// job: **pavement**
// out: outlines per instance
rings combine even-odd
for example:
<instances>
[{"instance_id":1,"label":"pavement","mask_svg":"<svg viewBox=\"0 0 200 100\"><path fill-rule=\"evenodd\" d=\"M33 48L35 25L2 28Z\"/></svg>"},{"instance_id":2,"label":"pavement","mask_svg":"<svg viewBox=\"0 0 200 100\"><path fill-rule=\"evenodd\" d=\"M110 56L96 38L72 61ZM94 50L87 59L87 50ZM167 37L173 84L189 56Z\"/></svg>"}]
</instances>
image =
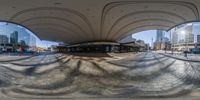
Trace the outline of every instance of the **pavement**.
<instances>
[{"instance_id":1,"label":"pavement","mask_svg":"<svg viewBox=\"0 0 200 100\"><path fill-rule=\"evenodd\" d=\"M200 54L192 54L188 53L186 58L184 54L185 53L179 52L173 52L172 54L172 51L165 51L159 50L161 51L153 51L156 53L162 54L170 57L174 57L173 58L182 60L194 62L200 62Z\"/></svg>"},{"instance_id":2,"label":"pavement","mask_svg":"<svg viewBox=\"0 0 200 100\"><path fill-rule=\"evenodd\" d=\"M133 53L117 53L102 54L107 56L101 56L95 57L94 54L88 54L87 56L80 54L74 54L48 53L35 56L21 56L13 57L1 55L4 59L0 59L0 96L2 97L0 100L7 100L12 99L16 100L21 99L29 100L36 99L55 99L55 100L59 99L94 100L113 100L111 99L120 100L128 100L132 99L141 100L153 100L157 99L170 100L199 100L200 96L200 92L199 88L200 78L199 68L200 62L192 62L182 59L177 58L170 56L161 54L154 52L142 52L137 54ZM4 60L7 59L8 61Z\"/></svg>"}]
</instances>

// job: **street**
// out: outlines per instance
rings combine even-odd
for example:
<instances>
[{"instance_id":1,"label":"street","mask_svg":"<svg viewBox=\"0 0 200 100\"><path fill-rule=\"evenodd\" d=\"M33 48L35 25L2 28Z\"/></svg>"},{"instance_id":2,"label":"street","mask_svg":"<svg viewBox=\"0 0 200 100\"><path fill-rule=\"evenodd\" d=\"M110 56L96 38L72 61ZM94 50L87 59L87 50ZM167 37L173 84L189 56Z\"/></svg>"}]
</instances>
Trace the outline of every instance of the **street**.
<instances>
[{"instance_id":1,"label":"street","mask_svg":"<svg viewBox=\"0 0 200 100\"><path fill-rule=\"evenodd\" d=\"M40 98L47 98L57 99L72 98L76 99L93 98L140 98L140 99L148 97L152 98L163 97L170 99L177 96L181 98L199 98L200 94L199 88L200 78L199 68L200 62L194 62L184 61L174 58L169 57L164 55L151 52L135 53L125 53L119 54L111 53L105 54L105 56L100 57L96 57L92 55L85 56L70 54L65 54L57 53L59 54L48 53L35 56L23 56L17 57L7 56L1 55L0 57L5 58L0 60L0 92L1 96L7 98L18 98L16 99L25 98L33 99Z\"/></svg>"}]
</instances>

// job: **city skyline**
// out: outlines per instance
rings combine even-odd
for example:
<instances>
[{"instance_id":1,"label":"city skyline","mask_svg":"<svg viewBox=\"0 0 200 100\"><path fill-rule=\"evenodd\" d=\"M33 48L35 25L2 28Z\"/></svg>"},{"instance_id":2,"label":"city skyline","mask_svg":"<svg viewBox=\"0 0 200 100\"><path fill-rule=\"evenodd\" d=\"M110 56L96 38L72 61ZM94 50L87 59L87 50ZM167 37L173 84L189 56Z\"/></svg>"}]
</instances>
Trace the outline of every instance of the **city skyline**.
<instances>
[{"instance_id":1,"label":"city skyline","mask_svg":"<svg viewBox=\"0 0 200 100\"><path fill-rule=\"evenodd\" d=\"M153 44L156 40L157 35L155 34L157 34L157 30L145 30L147 31L137 32L139 33L134 33L132 34L132 38L136 38L138 40L143 40L143 41L151 46L153 46ZM164 37L168 37L166 38L170 39L170 32L168 32L164 31ZM151 34L152 35L147 35L147 34Z\"/></svg>"},{"instance_id":2,"label":"city skyline","mask_svg":"<svg viewBox=\"0 0 200 100\"><path fill-rule=\"evenodd\" d=\"M44 40L40 40L37 36L27 29L21 26L10 23L2 22L0 24L1 28L0 26L0 34L3 35L7 35L7 33L11 33L15 31L16 31L22 34L22 36L18 36L22 38L24 34L29 34L35 38L36 38L36 45L39 47L44 47L46 48L52 45L58 45L58 43L56 42ZM130 36L132 36L132 38L137 38L135 39L139 40L137 39L144 40L145 43L150 44L150 46L152 46L152 42L155 42L156 40L156 30L145 30L147 31L137 32L139 33L134 33ZM194 24L194 26L193 33L197 33L200 34L200 33L198 33L200 29L198 29L200 25L199 26L199 22L193 22L195 23L191 23ZM171 39L170 32L169 30L168 32L164 32L165 34L164 38L165 37L168 37L166 38ZM176 27L179 28L184 27L184 25L190 25L192 24L190 23L186 24L184 24ZM194 36L194 41L199 41L200 41L200 39L198 40L197 37L200 37L200 36ZM19 37L18 42L23 39L21 39Z\"/></svg>"},{"instance_id":3,"label":"city skyline","mask_svg":"<svg viewBox=\"0 0 200 100\"><path fill-rule=\"evenodd\" d=\"M189 37L193 39L195 39L190 41L197 42L199 41L200 43L200 22L195 22L191 23L188 23L180 25L174 28L173 28L167 32L165 30L164 33L164 37L167 37L170 41L174 42L174 41L180 41L180 43L182 38L182 43L184 39L185 40L184 38ZM136 33L134 33L133 32L132 37L137 39L144 40L144 42L150 44L152 47L152 42L153 42L157 41L156 40L157 35L156 37L157 30L148 30L140 32ZM186 27L188 26L192 26L192 29L189 30L193 31L190 33L195 34L197 35L191 36L193 35L188 36L184 36L183 34L181 35L182 32L181 32L185 26ZM173 31L176 30L176 29L180 30L176 32L179 32L179 38L177 38L177 40L175 38L173 39L172 37L177 37L175 36L178 34L171 34L175 32ZM151 34L152 35L147 35L147 34ZM153 41L152 40L153 38Z\"/></svg>"},{"instance_id":4,"label":"city skyline","mask_svg":"<svg viewBox=\"0 0 200 100\"><path fill-rule=\"evenodd\" d=\"M14 24L5 22L0 22L0 35L4 35L8 37L11 37L9 35L14 32L16 32L14 31L18 32L19 37L18 42L22 41L20 40L25 40L26 44L29 41L35 41L36 43L35 45L38 47L48 48L49 47L52 45L58 45L58 43L50 41L42 40L41 40L33 33L24 27L23 27L19 25ZM27 44L34 46L34 43L33 42L31 42ZM10 38L8 39L10 42Z\"/></svg>"}]
</instances>

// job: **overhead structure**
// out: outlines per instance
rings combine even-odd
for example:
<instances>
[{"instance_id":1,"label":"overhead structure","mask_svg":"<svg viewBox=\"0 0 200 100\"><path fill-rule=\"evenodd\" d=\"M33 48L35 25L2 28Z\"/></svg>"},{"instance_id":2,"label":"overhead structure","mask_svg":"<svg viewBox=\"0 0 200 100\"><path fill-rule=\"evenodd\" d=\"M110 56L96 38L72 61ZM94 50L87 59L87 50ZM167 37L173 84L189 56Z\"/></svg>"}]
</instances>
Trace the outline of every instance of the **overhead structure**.
<instances>
[{"instance_id":1,"label":"overhead structure","mask_svg":"<svg viewBox=\"0 0 200 100\"><path fill-rule=\"evenodd\" d=\"M35 33L39 38L43 40L60 41L71 44L78 43L94 41L117 41L121 39L130 34L146 30L155 29L159 29L168 30L173 27L182 23L195 21L199 21L200 17L199 13L200 11L200 0L0 0L0 20L5 21L16 23L22 25L26 27Z\"/></svg>"}]
</instances>

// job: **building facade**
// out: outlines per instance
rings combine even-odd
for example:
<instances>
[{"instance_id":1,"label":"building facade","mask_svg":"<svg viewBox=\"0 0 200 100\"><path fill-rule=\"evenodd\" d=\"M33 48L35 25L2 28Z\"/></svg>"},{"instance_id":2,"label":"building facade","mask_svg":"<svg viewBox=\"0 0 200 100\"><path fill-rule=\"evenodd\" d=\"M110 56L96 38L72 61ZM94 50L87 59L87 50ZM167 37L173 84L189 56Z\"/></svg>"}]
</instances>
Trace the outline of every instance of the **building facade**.
<instances>
[{"instance_id":1,"label":"building facade","mask_svg":"<svg viewBox=\"0 0 200 100\"><path fill-rule=\"evenodd\" d=\"M197 43L200 43L200 35L197 35Z\"/></svg>"},{"instance_id":2,"label":"building facade","mask_svg":"<svg viewBox=\"0 0 200 100\"><path fill-rule=\"evenodd\" d=\"M19 32L15 31L14 32L10 34L10 43L13 44L17 45L18 43L18 33Z\"/></svg>"},{"instance_id":3,"label":"building facade","mask_svg":"<svg viewBox=\"0 0 200 100\"><path fill-rule=\"evenodd\" d=\"M162 30L157 30L156 37L156 42L162 42L164 37L164 31Z\"/></svg>"},{"instance_id":4,"label":"building facade","mask_svg":"<svg viewBox=\"0 0 200 100\"><path fill-rule=\"evenodd\" d=\"M171 48L169 48L170 46L170 42L169 38L165 37L165 31L161 30L157 30L156 37L156 41L154 43L154 49L157 50L168 50Z\"/></svg>"},{"instance_id":5,"label":"building facade","mask_svg":"<svg viewBox=\"0 0 200 100\"><path fill-rule=\"evenodd\" d=\"M124 43L133 42L137 40L131 36L133 35L130 35L128 36L127 37L122 39L122 40L119 41L119 43Z\"/></svg>"},{"instance_id":6,"label":"building facade","mask_svg":"<svg viewBox=\"0 0 200 100\"><path fill-rule=\"evenodd\" d=\"M8 44L9 43L9 39L8 39L7 35L0 35L0 44Z\"/></svg>"},{"instance_id":7,"label":"building facade","mask_svg":"<svg viewBox=\"0 0 200 100\"><path fill-rule=\"evenodd\" d=\"M5 52L10 51L8 52L23 51L34 51L36 48L36 37L32 34L26 31L26 29L20 26L14 24L8 23L3 24L5 25L1 25L0 30L0 42L1 46L0 47L0 51L4 51Z\"/></svg>"},{"instance_id":8,"label":"building facade","mask_svg":"<svg viewBox=\"0 0 200 100\"><path fill-rule=\"evenodd\" d=\"M177 51L181 51L200 52L200 27L200 23L187 23L189 24L184 24L180 26L173 29L172 30L171 36L172 40L171 42L172 44L172 49Z\"/></svg>"}]
</instances>

